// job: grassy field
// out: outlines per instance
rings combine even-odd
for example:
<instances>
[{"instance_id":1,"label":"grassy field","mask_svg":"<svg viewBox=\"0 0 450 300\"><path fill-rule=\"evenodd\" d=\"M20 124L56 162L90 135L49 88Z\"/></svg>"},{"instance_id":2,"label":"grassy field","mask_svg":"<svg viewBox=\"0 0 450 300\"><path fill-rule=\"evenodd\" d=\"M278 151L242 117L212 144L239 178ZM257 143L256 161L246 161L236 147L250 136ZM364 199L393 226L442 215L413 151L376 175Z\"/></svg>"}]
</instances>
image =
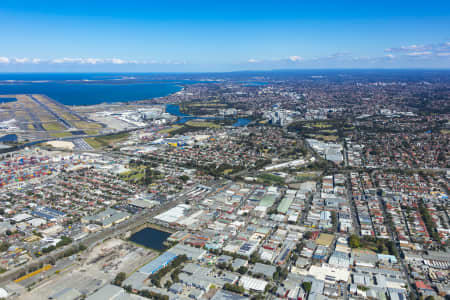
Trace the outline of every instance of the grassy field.
<instances>
[{"instance_id":1,"label":"grassy field","mask_svg":"<svg viewBox=\"0 0 450 300\"><path fill-rule=\"evenodd\" d=\"M96 139L102 142L107 143L113 143L121 141L128 138L130 134L128 133L120 133L118 134L114 134L106 135L101 137L97 137Z\"/></svg>"},{"instance_id":2,"label":"grassy field","mask_svg":"<svg viewBox=\"0 0 450 300\"><path fill-rule=\"evenodd\" d=\"M160 131L158 132L162 134L170 133L183 127L182 125L173 125L172 127L164 129Z\"/></svg>"},{"instance_id":3,"label":"grassy field","mask_svg":"<svg viewBox=\"0 0 450 300\"><path fill-rule=\"evenodd\" d=\"M96 138L86 138L84 139L92 148L97 149L102 148L104 145L96 140Z\"/></svg>"},{"instance_id":4,"label":"grassy field","mask_svg":"<svg viewBox=\"0 0 450 300\"><path fill-rule=\"evenodd\" d=\"M51 135L49 136L60 138L71 136L73 135L69 132L54 132L49 134Z\"/></svg>"},{"instance_id":5,"label":"grassy field","mask_svg":"<svg viewBox=\"0 0 450 300\"><path fill-rule=\"evenodd\" d=\"M330 124L328 124L321 122L317 123L310 124L314 127L317 128L329 128L333 126Z\"/></svg>"},{"instance_id":6,"label":"grassy field","mask_svg":"<svg viewBox=\"0 0 450 300\"><path fill-rule=\"evenodd\" d=\"M35 114L37 114L37 116L42 123L51 123L56 122L55 118L52 116L45 113L47 112L39 112L39 111Z\"/></svg>"},{"instance_id":7,"label":"grassy field","mask_svg":"<svg viewBox=\"0 0 450 300\"><path fill-rule=\"evenodd\" d=\"M325 135L311 135L311 137L317 139L329 142L329 141L334 142L338 139L338 136L330 135L331 136Z\"/></svg>"},{"instance_id":8,"label":"grassy field","mask_svg":"<svg viewBox=\"0 0 450 300\"><path fill-rule=\"evenodd\" d=\"M304 124L303 127L308 128L323 129L332 127L333 125L322 122L309 122Z\"/></svg>"},{"instance_id":9,"label":"grassy field","mask_svg":"<svg viewBox=\"0 0 450 300\"><path fill-rule=\"evenodd\" d=\"M142 181L144 177L144 167L137 167L139 168L134 168L131 170L126 172L120 173L120 178L128 182L132 182L137 183Z\"/></svg>"},{"instance_id":10,"label":"grassy field","mask_svg":"<svg viewBox=\"0 0 450 300\"><path fill-rule=\"evenodd\" d=\"M233 173L233 169L227 169L222 172L226 175L227 175L231 173L232 171Z\"/></svg>"},{"instance_id":11,"label":"grassy field","mask_svg":"<svg viewBox=\"0 0 450 300\"><path fill-rule=\"evenodd\" d=\"M61 117L66 120L69 121L76 121L80 119L76 116L68 113L60 113Z\"/></svg>"},{"instance_id":12,"label":"grassy field","mask_svg":"<svg viewBox=\"0 0 450 300\"><path fill-rule=\"evenodd\" d=\"M77 121L72 123L74 124L73 125L79 129L99 129L103 127L99 124L93 122Z\"/></svg>"},{"instance_id":13,"label":"grassy field","mask_svg":"<svg viewBox=\"0 0 450 300\"><path fill-rule=\"evenodd\" d=\"M96 135L100 132L98 130L94 129L90 129L86 130L83 130L86 134L91 135Z\"/></svg>"},{"instance_id":14,"label":"grassy field","mask_svg":"<svg viewBox=\"0 0 450 300\"><path fill-rule=\"evenodd\" d=\"M192 121L189 121L185 124L193 127L197 127L214 128L220 128L221 126L212 122L193 121Z\"/></svg>"},{"instance_id":15,"label":"grassy field","mask_svg":"<svg viewBox=\"0 0 450 300\"><path fill-rule=\"evenodd\" d=\"M301 182L309 181L312 180L316 180L319 176L320 175L316 172L298 172L295 177L296 181Z\"/></svg>"},{"instance_id":16,"label":"grassy field","mask_svg":"<svg viewBox=\"0 0 450 300\"><path fill-rule=\"evenodd\" d=\"M122 141L128 138L129 137L129 133L121 133L119 134L113 134L100 137L90 138L86 138L85 141L92 147L96 149L112 145Z\"/></svg>"},{"instance_id":17,"label":"grassy field","mask_svg":"<svg viewBox=\"0 0 450 300\"><path fill-rule=\"evenodd\" d=\"M65 126L64 128L61 124L54 122L50 123L43 123L42 125L45 130L50 131L61 131L65 130Z\"/></svg>"},{"instance_id":18,"label":"grassy field","mask_svg":"<svg viewBox=\"0 0 450 300\"><path fill-rule=\"evenodd\" d=\"M267 174L262 174L257 177L263 181L263 182L273 184L282 184L284 183L284 179L282 177L272 174L271 174L265 173Z\"/></svg>"}]
</instances>

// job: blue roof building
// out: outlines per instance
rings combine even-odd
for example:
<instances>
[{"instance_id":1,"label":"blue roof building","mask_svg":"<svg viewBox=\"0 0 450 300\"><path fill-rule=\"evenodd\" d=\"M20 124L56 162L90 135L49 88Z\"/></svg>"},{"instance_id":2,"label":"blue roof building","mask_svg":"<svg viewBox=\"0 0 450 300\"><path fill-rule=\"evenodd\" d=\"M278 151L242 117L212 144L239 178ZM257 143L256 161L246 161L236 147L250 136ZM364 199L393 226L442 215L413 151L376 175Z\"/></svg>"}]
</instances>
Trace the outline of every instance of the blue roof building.
<instances>
[{"instance_id":1,"label":"blue roof building","mask_svg":"<svg viewBox=\"0 0 450 300\"><path fill-rule=\"evenodd\" d=\"M140 269L139 268L139 272L146 274L151 275L155 273L161 269L165 267L177 257L177 255L170 252L165 252L155 259L144 266Z\"/></svg>"}]
</instances>

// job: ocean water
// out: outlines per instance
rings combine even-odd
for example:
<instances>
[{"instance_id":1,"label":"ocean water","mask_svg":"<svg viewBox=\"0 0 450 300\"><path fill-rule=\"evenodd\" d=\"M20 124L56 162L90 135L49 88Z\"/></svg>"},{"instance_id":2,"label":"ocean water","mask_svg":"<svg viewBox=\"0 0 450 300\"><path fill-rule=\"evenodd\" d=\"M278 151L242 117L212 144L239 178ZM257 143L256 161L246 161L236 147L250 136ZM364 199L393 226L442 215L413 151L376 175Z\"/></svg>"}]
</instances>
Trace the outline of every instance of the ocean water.
<instances>
[{"instance_id":1,"label":"ocean water","mask_svg":"<svg viewBox=\"0 0 450 300\"><path fill-rule=\"evenodd\" d=\"M166 96L181 90L180 86L170 83L139 83L127 82L114 84L103 82L99 83L43 82L36 83L34 82L21 82L12 84L0 84L0 94L44 94L53 99L65 105L92 105L107 102L122 102L149 99Z\"/></svg>"},{"instance_id":2,"label":"ocean water","mask_svg":"<svg viewBox=\"0 0 450 300\"><path fill-rule=\"evenodd\" d=\"M57 101L66 105L90 105L102 103L124 102L149 99L166 96L182 89L182 85L206 82L204 79L187 79L193 76L184 76L180 74L140 73L132 74L134 73L0 73L0 94L44 94Z\"/></svg>"},{"instance_id":3,"label":"ocean water","mask_svg":"<svg viewBox=\"0 0 450 300\"><path fill-rule=\"evenodd\" d=\"M16 98L8 98L0 97L0 104L5 103L18 101L17 100Z\"/></svg>"},{"instance_id":4,"label":"ocean water","mask_svg":"<svg viewBox=\"0 0 450 300\"><path fill-rule=\"evenodd\" d=\"M108 80L128 78L133 76L127 74L115 73L0 73L0 82L5 81L53 81L76 80Z\"/></svg>"}]
</instances>

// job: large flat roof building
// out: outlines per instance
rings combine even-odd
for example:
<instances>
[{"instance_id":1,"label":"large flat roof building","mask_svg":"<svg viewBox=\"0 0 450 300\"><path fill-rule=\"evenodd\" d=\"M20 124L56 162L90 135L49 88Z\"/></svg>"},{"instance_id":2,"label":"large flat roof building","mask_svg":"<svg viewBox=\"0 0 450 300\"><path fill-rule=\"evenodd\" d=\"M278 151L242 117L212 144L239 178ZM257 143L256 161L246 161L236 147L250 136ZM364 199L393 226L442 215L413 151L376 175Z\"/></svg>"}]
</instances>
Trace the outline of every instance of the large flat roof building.
<instances>
[{"instance_id":1,"label":"large flat roof building","mask_svg":"<svg viewBox=\"0 0 450 300\"><path fill-rule=\"evenodd\" d=\"M150 275L155 273L166 266L175 259L178 255L170 252L165 252L155 259L147 264L139 270L139 272Z\"/></svg>"}]
</instances>

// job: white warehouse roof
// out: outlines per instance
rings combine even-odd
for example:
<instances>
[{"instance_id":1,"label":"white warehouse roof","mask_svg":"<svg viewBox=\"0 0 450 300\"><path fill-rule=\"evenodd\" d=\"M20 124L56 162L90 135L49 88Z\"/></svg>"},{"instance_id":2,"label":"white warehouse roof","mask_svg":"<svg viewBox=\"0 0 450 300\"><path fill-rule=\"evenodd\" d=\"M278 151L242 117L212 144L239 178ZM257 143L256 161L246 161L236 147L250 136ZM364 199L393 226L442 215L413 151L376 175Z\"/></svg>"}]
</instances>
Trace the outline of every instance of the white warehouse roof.
<instances>
[{"instance_id":1,"label":"white warehouse roof","mask_svg":"<svg viewBox=\"0 0 450 300\"><path fill-rule=\"evenodd\" d=\"M257 291L264 291L265 288L268 283L264 280L253 278L246 276L242 276L239 282L240 285L244 287L244 289L248 290Z\"/></svg>"}]
</instances>

